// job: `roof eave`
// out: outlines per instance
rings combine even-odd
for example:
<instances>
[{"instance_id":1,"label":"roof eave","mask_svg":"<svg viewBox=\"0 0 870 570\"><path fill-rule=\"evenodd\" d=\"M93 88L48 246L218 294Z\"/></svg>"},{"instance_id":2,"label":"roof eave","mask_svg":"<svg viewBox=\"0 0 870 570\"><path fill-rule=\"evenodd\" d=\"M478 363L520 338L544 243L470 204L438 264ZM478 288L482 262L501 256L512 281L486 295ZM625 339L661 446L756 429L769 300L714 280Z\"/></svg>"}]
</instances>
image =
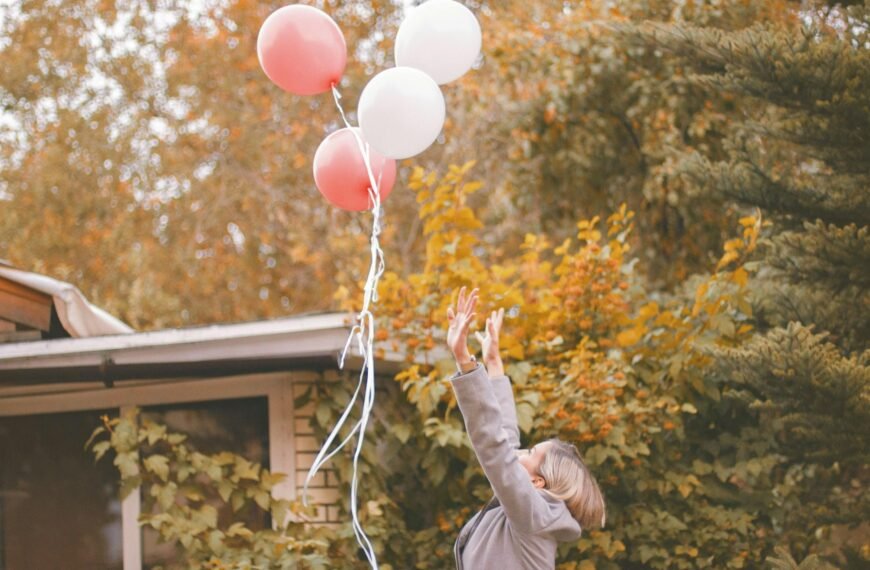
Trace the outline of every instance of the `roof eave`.
<instances>
[{"instance_id":1,"label":"roof eave","mask_svg":"<svg viewBox=\"0 0 870 570\"><path fill-rule=\"evenodd\" d=\"M346 314L330 314L262 322L129 334L117 336L45 341L0 347L0 385L24 385L44 383L62 383L98 380L110 385L117 380L215 376L305 368L337 368L340 354L345 345L350 329Z\"/></svg>"}]
</instances>

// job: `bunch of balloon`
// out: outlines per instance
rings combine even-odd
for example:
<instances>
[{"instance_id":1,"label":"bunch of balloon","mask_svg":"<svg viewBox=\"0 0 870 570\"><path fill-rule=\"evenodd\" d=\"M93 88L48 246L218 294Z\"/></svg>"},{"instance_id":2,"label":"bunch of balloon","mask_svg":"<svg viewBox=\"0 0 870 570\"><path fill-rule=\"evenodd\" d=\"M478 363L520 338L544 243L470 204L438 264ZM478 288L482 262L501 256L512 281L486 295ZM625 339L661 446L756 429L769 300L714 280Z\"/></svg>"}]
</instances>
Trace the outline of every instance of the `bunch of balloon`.
<instances>
[{"instance_id":1,"label":"bunch of balloon","mask_svg":"<svg viewBox=\"0 0 870 570\"><path fill-rule=\"evenodd\" d=\"M296 4L279 8L265 20L259 32L257 43L258 59L267 77L280 88L295 95L316 95L332 91L337 96L337 87L344 73L347 61L347 46L340 28L330 16L318 9L307 5ZM368 210L370 206L369 174L363 152L357 146L358 133L352 133L348 124L346 129L331 134L322 141L315 155L314 174L316 187L330 203L344 209L354 211ZM395 179L395 161L372 155L371 162L375 164L381 182L379 190L382 199L390 192ZM386 170L386 177L381 176L380 170Z\"/></svg>"},{"instance_id":2,"label":"bunch of balloon","mask_svg":"<svg viewBox=\"0 0 870 570\"><path fill-rule=\"evenodd\" d=\"M461 77L472 67L481 50L481 29L475 16L467 7L454 0L429 0L415 8L411 8L399 28L395 44L395 67L378 73L364 88L358 105L359 131L350 131L343 135L331 134L320 144L314 159L314 175L316 186L328 201L344 209L357 211L369 209L369 183L374 181L382 201L391 190L394 180L395 160L413 157L427 149L437 138L443 127L446 112L444 98L439 87ZM340 96L337 89L347 62L347 47L341 30L329 15L312 6L297 4L278 9L267 18L260 29L257 44L259 61L267 77L285 91L298 95L314 95L332 91L340 108ZM370 147L372 173L360 159L365 154L348 143L353 140ZM353 129L341 111L347 129Z\"/></svg>"},{"instance_id":3,"label":"bunch of balloon","mask_svg":"<svg viewBox=\"0 0 870 570\"><path fill-rule=\"evenodd\" d=\"M360 97L357 112L359 127L351 126L342 107L338 87L347 63L347 46L341 30L328 14L311 6L298 4L282 7L271 14L261 26L257 42L258 59L267 77L279 87L292 94L306 96L331 92L345 127L326 136L316 151L313 164L315 186L330 203L347 211L372 211L371 261L362 308L341 358L342 363L352 340L356 337L363 364L356 392L317 456L306 479L305 489L322 465L338 452L358 433L351 483L351 512L354 533L372 568L378 569L375 551L357 518L358 488L357 469L365 431L374 403L375 387L373 347L375 321L370 306L377 298L377 283L384 270L383 254L378 243L382 202L391 192L397 176L396 160L410 158L424 151L435 142L443 128L446 110L444 97L439 86L455 81L471 69L481 51L481 30L474 13L456 0L429 0L410 10L400 25L395 44L395 67L378 73L365 86ZM335 449L331 448L362 392L363 408L358 421Z\"/></svg>"}]
</instances>

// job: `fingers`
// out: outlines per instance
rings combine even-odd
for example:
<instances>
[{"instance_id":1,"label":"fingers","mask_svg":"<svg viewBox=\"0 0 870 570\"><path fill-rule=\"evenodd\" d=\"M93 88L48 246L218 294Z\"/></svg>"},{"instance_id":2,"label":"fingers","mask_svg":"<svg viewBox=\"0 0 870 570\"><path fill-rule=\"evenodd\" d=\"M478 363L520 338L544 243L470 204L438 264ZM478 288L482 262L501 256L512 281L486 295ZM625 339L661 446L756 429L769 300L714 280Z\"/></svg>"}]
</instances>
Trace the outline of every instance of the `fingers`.
<instances>
[{"instance_id":1,"label":"fingers","mask_svg":"<svg viewBox=\"0 0 870 570\"><path fill-rule=\"evenodd\" d=\"M466 292L466 287L463 286L459 291L456 309L456 313L459 314L465 313L466 314L473 312L478 302L478 289L476 288L469 293Z\"/></svg>"},{"instance_id":2,"label":"fingers","mask_svg":"<svg viewBox=\"0 0 870 570\"><path fill-rule=\"evenodd\" d=\"M469 329L471 324L474 320L476 316L476 313L472 313L461 318L460 323L460 331L463 336L467 335Z\"/></svg>"},{"instance_id":3,"label":"fingers","mask_svg":"<svg viewBox=\"0 0 870 570\"><path fill-rule=\"evenodd\" d=\"M484 345L485 341L485 337L479 332L475 332L475 337L481 345Z\"/></svg>"},{"instance_id":4,"label":"fingers","mask_svg":"<svg viewBox=\"0 0 870 570\"><path fill-rule=\"evenodd\" d=\"M477 288L473 289L468 293L466 287L462 286L459 291L455 309L451 306L447 308L448 328L455 331L463 337L467 336L470 326L475 320L477 314L474 312L479 300Z\"/></svg>"},{"instance_id":5,"label":"fingers","mask_svg":"<svg viewBox=\"0 0 870 570\"><path fill-rule=\"evenodd\" d=\"M502 308L497 311L493 311L490 318L487 321L487 329L491 335L495 338L497 338L499 334L502 327L504 314L504 309Z\"/></svg>"},{"instance_id":6,"label":"fingers","mask_svg":"<svg viewBox=\"0 0 870 570\"><path fill-rule=\"evenodd\" d=\"M478 296L478 290L474 289L472 292L466 308L466 313L470 313L474 311L477 305L479 299Z\"/></svg>"}]
</instances>

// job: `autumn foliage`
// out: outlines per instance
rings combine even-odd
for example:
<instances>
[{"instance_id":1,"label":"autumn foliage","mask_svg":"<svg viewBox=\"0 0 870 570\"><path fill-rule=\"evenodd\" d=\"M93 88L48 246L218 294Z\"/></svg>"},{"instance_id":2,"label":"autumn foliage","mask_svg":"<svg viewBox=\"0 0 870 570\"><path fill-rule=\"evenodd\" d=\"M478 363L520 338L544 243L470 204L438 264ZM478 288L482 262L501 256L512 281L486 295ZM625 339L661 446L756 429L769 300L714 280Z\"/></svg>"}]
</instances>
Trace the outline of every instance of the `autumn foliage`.
<instances>
[{"instance_id":1,"label":"autumn foliage","mask_svg":"<svg viewBox=\"0 0 870 570\"><path fill-rule=\"evenodd\" d=\"M608 524L559 551L559 568L760 568L770 559L778 568L823 567L824 560L861 568L870 560L867 485L870 366L868 152L868 9L859 2L603 0L568 2L470 0L485 33L483 65L444 91L450 111L442 140L414 163L401 165L398 187L385 205L383 243L388 263L377 302L379 355L406 357L404 371L380 384L378 412L364 455L364 525L391 568L449 568L457 531L491 493L469 447L448 380L454 368L443 349L444 313L458 286L479 286L485 311L507 309L503 347L526 443L555 435L580 445L609 502ZM329 98L305 100L285 96L263 77L255 56L256 29L276 3L206 1L198 12L186 1L33 0L0 17L4 77L0 81L0 256L21 267L74 282L96 303L141 329L266 318L314 310L359 310L369 218L330 210L314 190L308 171L313 150L338 119ZM188 523L189 567L233 567L255 550L265 564L320 568L351 568L355 549L351 531L293 527L289 541L236 528L210 543L211 511L198 508L156 521L172 532ZM391 42L403 8L391 0L321 1L360 52L352 55L342 90L349 110L368 75L391 64ZM140 452L137 474L124 455L122 479L142 474L164 490L186 460L176 454L167 466L142 443L169 444L157 427L115 423L137 433L108 437L116 453ZM350 387L320 386L316 427L325 433L350 397ZM246 498L268 511L263 478L245 485ZM200 458L201 468L232 477L225 458ZM349 474L347 457L337 456L336 471Z\"/></svg>"},{"instance_id":2,"label":"autumn foliage","mask_svg":"<svg viewBox=\"0 0 870 570\"><path fill-rule=\"evenodd\" d=\"M482 227L467 200L481 185L467 179L473 164L453 167L442 177L416 169L409 184L417 196L427 242L425 270L403 278L387 273L379 307L391 332L383 337L391 350L405 350L413 363L397 377L409 402L416 407L426 436L415 441L436 455L452 449L465 461L468 452L448 381L453 364L439 348L443 342L444 314L456 289L464 284L480 288L483 314L502 306L509 311L503 335L503 354L515 386L520 427L529 442L555 436L578 443L611 498L611 525L602 531L591 529L574 554L566 553L563 561L587 559L606 569L606 561L639 560L691 567L699 555L739 567L722 544L712 540L685 551L648 545L650 555L640 553L645 539L635 536L622 495L655 494L658 502L683 500L703 489L706 472L668 467L651 451L670 439L683 440L683 419L697 413L696 400L706 398L707 387L697 373L706 358L700 348L703 344L730 345L751 330L744 315L747 271L742 261L755 249L762 222L756 217L744 218L738 237L731 241L714 274L698 282L693 296L651 302L627 246L634 216L624 206L604 220L578 221L576 236L554 246L545 235L527 234L519 251L494 254L481 245ZM433 483L454 489L471 486L478 495L486 493L478 471L463 469L467 483L445 482L446 473L426 465L424 452L421 466L429 471ZM451 493L436 518L448 544L465 512L449 505L462 495ZM663 485L642 483L643 477L666 475Z\"/></svg>"}]
</instances>

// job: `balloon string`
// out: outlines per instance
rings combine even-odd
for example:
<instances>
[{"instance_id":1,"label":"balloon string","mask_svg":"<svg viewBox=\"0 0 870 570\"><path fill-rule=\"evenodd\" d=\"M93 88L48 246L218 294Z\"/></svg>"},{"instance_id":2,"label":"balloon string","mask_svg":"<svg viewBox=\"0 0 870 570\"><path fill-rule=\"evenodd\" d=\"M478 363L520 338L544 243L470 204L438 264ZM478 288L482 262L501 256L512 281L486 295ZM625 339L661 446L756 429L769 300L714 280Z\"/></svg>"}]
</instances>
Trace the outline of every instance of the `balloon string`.
<instances>
[{"instance_id":1,"label":"balloon string","mask_svg":"<svg viewBox=\"0 0 870 570\"><path fill-rule=\"evenodd\" d=\"M377 287L385 268L384 255L378 240L381 230L381 219L383 215L379 192L381 177L376 180L371 165L370 147L362 140L357 128L352 127L340 103L341 95L334 84L332 90L335 102L344 123L354 136L365 164L370 183L369 194L373 222L370 243L371 262L364 290L363 306L357 317L357 322L351 330L339 361L339 367L343 369L346 356L354 337L363 360L363 364L355 392L314 460L306 478L303 491L303 503L308 506L308 487L320 468L349 443L353 436L357 434L357 442L353 457L351 487L351 514L354 534L373 570L379 569L373 546L365 533L358 516L359 463L366 429L374 406L375 394L375 373L374 350L375 320L370 308L372 302L377 302ZM361 416L344 439L330 452L329 450L354 408L361 391L363 395Z\"/></svg>"}]
</instances>

